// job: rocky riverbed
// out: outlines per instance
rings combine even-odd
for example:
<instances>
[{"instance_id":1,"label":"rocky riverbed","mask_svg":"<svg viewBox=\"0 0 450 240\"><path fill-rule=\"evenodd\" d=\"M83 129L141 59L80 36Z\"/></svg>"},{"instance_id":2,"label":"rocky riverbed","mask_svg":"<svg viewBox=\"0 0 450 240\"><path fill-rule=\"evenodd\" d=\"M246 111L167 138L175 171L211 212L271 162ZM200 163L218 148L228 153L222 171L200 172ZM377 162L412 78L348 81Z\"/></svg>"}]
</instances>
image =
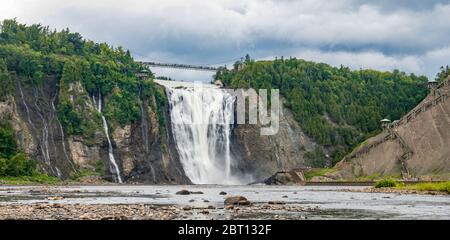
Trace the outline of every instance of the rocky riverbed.
<instances>
[{"instance_id":1,"label":"rocky riverbed","mask_svg":"<svg viewBox=\"0 0 450 240\"><path fill-rule=\"evenodd\" d=\"M263 185L241 186L197 185L186 186L162 185L151 186L137 185L101 185L93 186L0 186L0 219L97 219L134 219L138 220L155 219L316 219L450 219L450 195L426 195L392 192L371 192L368 187L336 186L267 186Z\"/></svg>"},{"instance_id":2,"label":"rocky riverbed","mask_svg":"<svg viewBox=\"0 0 450 240\"><path fill-rule=\"evenodd\" d=\"M72 204L61 204L57 203L49 204L46 203L42 204L32 204L24 205L16 204L0 206L0 219L3 220L22 220L26 219L37 220L159 220L188 219L195 215L196 218L207 219L219 219L217 212L225 209L217 209L212 206L199 207L183 206L160 206L141 204L96 204L92 205ZM278 204L257 204L252 206L240 207L226 208L226 212L219 215L228 215L232 218L250 218L254 216L256 218L274 211L290 211L301 212L306 210L310 211L315 209L306 209L302 207L288 206ZM274 214L270 217L266 217L266 219L292 219L280 213L280 215ZM307 219L304 216L299 219Z\"/></svg>"},{"instance_id":3,"label":"rocky riverbed","mask_svg":"<svg viewBox=\"0 0 450 240\"><path fill-rule=\"evenodd\" d=\"M176 218L179 209L175 207L157 207L150 205L139 204L119 205L112 205L98 204L92 205L70 204L61 204L56 203L52 204L38 204L20 205L16 204L12 205L6 205L0 206L0 219L28 219L51 220L67 220L71 219L88 220L148 220L157 219L168 220Z\"/></svg>"}]
</instances>

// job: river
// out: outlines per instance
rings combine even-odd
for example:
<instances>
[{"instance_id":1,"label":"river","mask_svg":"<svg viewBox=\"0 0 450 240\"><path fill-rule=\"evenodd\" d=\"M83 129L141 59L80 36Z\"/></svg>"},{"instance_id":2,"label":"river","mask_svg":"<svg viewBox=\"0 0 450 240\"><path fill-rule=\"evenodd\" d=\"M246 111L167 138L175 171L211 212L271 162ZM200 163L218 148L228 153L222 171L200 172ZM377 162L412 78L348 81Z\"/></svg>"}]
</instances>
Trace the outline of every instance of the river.
<instances>
[{"instance_id":1,"label":"river","mask_svg":"<svg viewBox=\"0 0 450 240\"><path fill-rule=\"evenodd\" d=\"M0 205L26 205L52 203L65 204L94 205L133 204L146 204L158 206L177 206L181 208L187 206L200 209L210 206L208 214L206 215L194 210L178 215L178 219L321 219L450 219L450 195L429 195L386 193L376 193L354 192L365 187L357 186L275 186L257 185L235 186L209 185L191 185L187 186L173 185L103 185L96 186L0 186ZM227 196L242 195L252 202L252 207L240 207L240 211L224 209L224 200ZM203 192L203 194L177 195L176 192L183 189ZM279 201L286 204L268 208L268 201ZM48 200L48 196L63 196L61 200ZM218 195L222 190L228 195Z\"/></svg>"}]
</instances>

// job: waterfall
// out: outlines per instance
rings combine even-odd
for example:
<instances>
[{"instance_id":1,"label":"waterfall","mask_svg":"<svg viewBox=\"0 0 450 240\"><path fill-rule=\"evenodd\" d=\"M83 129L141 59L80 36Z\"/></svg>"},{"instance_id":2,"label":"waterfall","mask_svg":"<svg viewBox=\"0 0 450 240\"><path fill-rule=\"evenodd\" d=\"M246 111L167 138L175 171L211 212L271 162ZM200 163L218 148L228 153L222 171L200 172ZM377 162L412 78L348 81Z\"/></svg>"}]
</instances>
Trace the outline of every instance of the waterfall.
<instances>
[{"instance_id":1,"label":"waterfall","mask_svg":"<svg viewBox=\"0 0 450 240\"><path fill-rule=\"evenodd\" d=\"M69 157L68 154L65 142L65 136L63 128L61 123L57 115L57 110L54 103L57 97L56 93L51 102L51 106L55 115L56 115L55 117L58 124L58 127L61 133L61 141L63 149L64 154L66 159L70 164L73 169L75 169L75 167Z\"/></svg>"},{"instance_id":2,"label":"waterfall","mask_svg":"<svg viewBox=\"0 0 450 240\"><path fill-rule=\"evenodd\" d=\"M28 106L25 100L23 92L21 86L20 81L17 81L18 88L21 96L21 99L26 111L27 117L28 122L33 129L34 130L36 131L36 127L35 126L31 120L29 107Z\"/></svg>"},{"instance_id":3,"label":"waterfall","mask_svg":"<svg viewBox=\"0 0 450 240\"><path fill-rule=\"evenodd\" d=\"M104 130L107 139L108 145L108 153L110 162L114 168L110 168L112 169L112 173L116 175L116 181L120 183L123 183L120 175L120 170L117 164L113 153L113 149L111 141L109 136L109 132L108 125L106 119L102 113L102 101L101 94L99 91L98 101L98 105L97 110L100 114L102 119ZM94 107L96 103L94 95L93 97Z\"/></svg>"},{"instance_id":4,"label":"waterfall","mask_svg":"<svg viewBox=\"0 0 450 240\"><path fill-rule=\"evenodd\" d=\"M41 148L43 152L43 156L45 161L47 165L51 167L50 157L49 153L48 134L48 126L46 121L41 113L42 111L40 107L39 107L37 103L38 99L38 94L35 86L33 84L34 107L35 105L36 111L36 112L40 118L43 126L42 131L42 137Z\"/></svg>"},{"instance_id":5,"label":"waterfall","mask_svg":"<svg viewBox=\"0 0 450 240\"><path fill-rule=\"evenodd\" d=\"M224 90L216 88L191 87L187 88L174 87L166 86L169 104L173 135L175 140L180 159L187 177L194 183L199 184L237 184L241 183L241 179L232 174L233 159L230 152L230 146L231 126L233 123L235 98Z\"/></svg>"}]
</instances>

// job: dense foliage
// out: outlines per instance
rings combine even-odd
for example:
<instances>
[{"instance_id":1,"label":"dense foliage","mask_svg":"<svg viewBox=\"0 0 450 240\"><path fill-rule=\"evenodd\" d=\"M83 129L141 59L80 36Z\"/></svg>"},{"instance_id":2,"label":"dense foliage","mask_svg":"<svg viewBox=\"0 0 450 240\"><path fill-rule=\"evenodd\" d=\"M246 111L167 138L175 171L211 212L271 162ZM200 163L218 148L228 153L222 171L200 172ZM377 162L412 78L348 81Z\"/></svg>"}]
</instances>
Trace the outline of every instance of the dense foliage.
<instances>
[{"instance_id":1,"label":"dense foliage","mask_svg":"<svg viewBox=\"0 0 450 240\"><path fill-rule=\"evenodd\" d=\"M84 121L88 120L82 115L84 111L78 111L76 104L70 101L68 91L70 85L80 81L89 96L100 95L108 100L105 104L105 115L114 124L122 125L135 121L140 115L138 101L140 97L149 95L146 91L152 91L153 85L152 80L140 81L134 74L144 69L134 61L129 51L125 51L122 47L114 48L104 43L97 43L83 39L79 33L71 33L68 29L58 32L37 24L29 26L17 23L16 20L5 20L1 23L0 42L0 77L4 79L3 72L13 71L19 76L26 79L29 84L42 84L46 76L56 76L61 79L60 84L60 95L58 101L58 114L68 134L81 134L91 123Z\"/></svg>"},{"instance_id":2,"label":"dense foliage","mask_svg":"<svg viewBox=\"0 0 450 240\"><path fill-rule=\"evenodd\" d=\"M36 161L27 159L27 156L23 152L19 150L15 139L14 132L9 120L2 120L0 123L0 177L5 176L10 176L14 177L19 176L30 176L36 173Z\"/></svg>"},{"instance_id":3,"label":"dense foliage","mask_svg":"<svg viewBox=\"0 0 450 240\"><path fill-rule=\"evenodd\" d=\"M155 90L152 73L147 69L134 61L129 52L120 47L115 48L104 43L96 43L92 41L83 39L79 33L73 33L66 29L61 31L51 30L47 27L36 24L28 26L19 23L15 19L0 21L0 88L0 101L5 101L14 91L15 85L18 81L24 89L43 89L51 79L56 79L57 94L56 105L58 117L67 135L81 135L88 145L95 142L95 133L102 130L101 120L96 110L92 108L92 98L102 98L103 105L102 112L108 120L110 128L135 122L141 115L139 103L146 100L151 100ZM17 148L11 128L6 124L1 127L0 166L0 175L4 174L10 176L30 174L30 169L35 165L35 161L27 160L26 156ZM149 78L144 80L136 78L136 73L143 70L147 70ZM39 96L45 98L50 96Z\"/></svg>"},{"instance_id":4,"label":"dense foliage","mask_svg":"<svg viewBox=\"0 0 450 240\"><path fill-rule=\"evenodd\" d=\"M374 186L376 188L390 188L394 187L399 186L399 182L394 179L389 178L387 179L382 179L376 182Z\"/></svg>"},{"instance_id":5,"label":"dense foliage","mask_svg":"<svg viewBox=\"0 0 450 240\"><path fill-rule=\"evenodd\" d=\"M437 73L436 78L435 80L439 82L441 82L448 78L450 75L450 69L448 65L446 66L441 66L440 71L441 72Z\"/></svg>"},{"instance_id":6,"label":"dense foliage","mask_svg":"<svg viewBox=\"0 0 450 240\"><path fill-rule=\"evenodd\" d=\"M335 67L321 63L315 63L294 58L286 59L276 59L272 61L253 61L247 56L245 61L235 63L232 70L223 69L218 71L215 78L223 81L226 86L234 88L279 89L285 100L285 106L291 109L295 118L307 134L324 147L334 149L330 157L336 162L347 152L370 135L380 130L380 120L386 118L394 120L398 119L426 96L427 92L427 78L422 76L408 75L396 70L392 72L382 72L371 70L364 70L354 71L345 66ZM320 148L306 155L313 166L323 166L326 154Z\"/></svg>"}]
</instances>

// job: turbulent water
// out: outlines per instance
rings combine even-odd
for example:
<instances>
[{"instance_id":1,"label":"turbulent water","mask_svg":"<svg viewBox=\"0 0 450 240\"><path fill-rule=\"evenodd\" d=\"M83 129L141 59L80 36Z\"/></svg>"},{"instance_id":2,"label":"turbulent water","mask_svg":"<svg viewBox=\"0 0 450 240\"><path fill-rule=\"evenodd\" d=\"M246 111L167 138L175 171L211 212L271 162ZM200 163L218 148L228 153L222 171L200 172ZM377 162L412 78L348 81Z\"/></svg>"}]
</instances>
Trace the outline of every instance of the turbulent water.
<instances>
[{"instance_id":1,"label":"turbulent water","mask_svg":"<svg viewBox=\"0 0 450 240\"><path fill-rule=\"evenodd\" d=\"M114 175L115 173L115 180L120 183L122 183L123 182L120 175L120 170L117 164L114 156L112 144L109 136L109 132L108 125L106 119L102 113L102 105L101 96L99 92L97 110L100 114L102 119L104 130L108 143L108 153L110 162L112 166L112 171ZM95 97L93 97L94 105L95 107Z\"/></svg>"},{"instance_id":2,"label":"turbulent water","mask_svg":"<svg viewBox=\"0 0 450 240\"><path fill-rule=\"evenodd\" d=\"M242 178L236 176L232 171L234 162L230 152L230 142L231 130L234 112L234 107L235 97L225 91L225 90L203 85L185 87L166 86L171 116L172 130L181 162L187 177L195 184L238 184L243 182Z\"/></svg>"}]
</instances>

